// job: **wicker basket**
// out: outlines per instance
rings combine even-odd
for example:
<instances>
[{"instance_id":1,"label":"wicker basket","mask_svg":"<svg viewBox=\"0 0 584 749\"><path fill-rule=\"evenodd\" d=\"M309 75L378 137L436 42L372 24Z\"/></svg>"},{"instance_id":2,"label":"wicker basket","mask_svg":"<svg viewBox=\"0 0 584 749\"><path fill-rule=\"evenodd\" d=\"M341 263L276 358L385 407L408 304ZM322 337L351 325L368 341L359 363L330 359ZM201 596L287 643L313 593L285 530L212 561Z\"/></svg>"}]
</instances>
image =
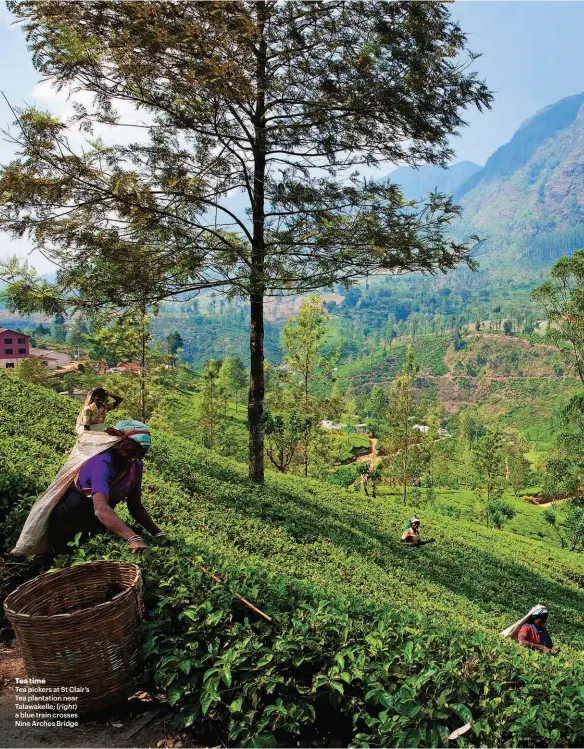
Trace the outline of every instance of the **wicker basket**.
<instances>
[{"instance_id":1,"label":"wicker basket","mask_svg":"<svg viewBox=\"0 0 584 749\"><path fill-rule=\"evenodd\" d=\"M135 692L140 678L138 628L143 613L141 573L136 565L120 562L102 561L83 564L41 575L20 586L5 599L4 608L7 617L13 625L28 677L44 679L48 687L69 688L78 698L78 712L86 712L104 708L130 696Z\"/></svg>"}]
</instances>

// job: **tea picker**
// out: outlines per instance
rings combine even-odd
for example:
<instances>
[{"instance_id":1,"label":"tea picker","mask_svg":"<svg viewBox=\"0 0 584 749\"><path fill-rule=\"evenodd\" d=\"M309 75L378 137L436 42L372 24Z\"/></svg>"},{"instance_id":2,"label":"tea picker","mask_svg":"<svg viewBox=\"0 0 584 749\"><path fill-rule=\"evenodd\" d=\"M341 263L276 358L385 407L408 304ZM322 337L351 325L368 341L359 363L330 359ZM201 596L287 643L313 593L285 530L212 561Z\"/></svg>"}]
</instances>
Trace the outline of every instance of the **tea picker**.
<instances>
[{"instance_id":1,"label":"tea picker","mask_svg":"<svg viewBox=\"0 0 584 749\"><path fill-rule=\"evenodd\" d=\"M540 604L533 607L526 616L519 620L509 627L501 632L501 635L506 638L515 639L520 646L546 653L552 653L553 643L546 626L549 613L548 609L544 606Z\"/></svg>"},{"instance_id":2,"label":"tea picker","mask_svg":"<svg viewBox=\"0 0 584 749\"><path fill-rule=\"evenodd\" d=\"M433 543L435 539L432 538L422 541L419 532L420 521L416 516L407 521L402 530L401 541L409 546L419 546L430 543Z\"/></svg>"},{"instance_id":3,"label":"tea picker","mask_svg":"<svg viewBox=\"0 0 584 749\"><path fill-rule=\"evenodd\" d=\"M110 531L126 541L134 554L147 548L145 541L120 519L115 510L116 505L125 501L132 518L159 542L167 542L167 536L154 522L142 504L141 495L143 463L142 459L150 447L151 437L149 428L141 422L133 420L123 420L113 429L93 434L91 442L80 439L70 454L68 460L44 494L37 500L30 512L15 548L12 554L30 556L46 553L63 553L79 532L84 536Z\"/></svg>"}]
</instances>

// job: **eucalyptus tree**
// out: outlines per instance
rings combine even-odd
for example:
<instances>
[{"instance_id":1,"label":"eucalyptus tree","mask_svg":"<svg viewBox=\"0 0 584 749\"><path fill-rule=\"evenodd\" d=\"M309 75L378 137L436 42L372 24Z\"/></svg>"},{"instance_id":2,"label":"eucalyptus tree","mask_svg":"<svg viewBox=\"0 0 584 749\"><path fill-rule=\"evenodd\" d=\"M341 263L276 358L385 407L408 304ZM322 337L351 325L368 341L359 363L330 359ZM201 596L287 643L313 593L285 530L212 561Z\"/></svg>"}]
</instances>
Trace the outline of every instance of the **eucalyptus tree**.
<instances>
[{"instance_id":1,"label":"eucalyptus tree","mask_svg":"<svg viewBox=\"0 0 584 749\"><path fill-rule=\"evenodd\" d=\"M386 182L357 176L358 169L388 162L445 164L452 155L448 139L463 125L466 108L490 106L491 94L471 69L474 56L444 3L385 2L380 0L185 2L82 2L24 0L7 3L15 18L23 25L37 70L50 81L78 95L71 123L32 108L15 111L15 159L4 169L0 183L0 226L17 236L25 235L59 266L57 290L36 281L26 284L14 264L3 276L15 283L12 305L60 310L65 304L135 306L134 274L148 273L148 302L192 295L209 288L250 300L250 383L248 403L250 478L263 481L264 299L273 294L307 292L381 272L444 271L469 258L470 244L446 238L445 230L459 210L447 196L433 195L424 203L405 203L399 190ZM88 135L83 147L69 134L72 123ZM102 137L104 126L125 134L117 143Z\"/></svg>"}]
</instances>

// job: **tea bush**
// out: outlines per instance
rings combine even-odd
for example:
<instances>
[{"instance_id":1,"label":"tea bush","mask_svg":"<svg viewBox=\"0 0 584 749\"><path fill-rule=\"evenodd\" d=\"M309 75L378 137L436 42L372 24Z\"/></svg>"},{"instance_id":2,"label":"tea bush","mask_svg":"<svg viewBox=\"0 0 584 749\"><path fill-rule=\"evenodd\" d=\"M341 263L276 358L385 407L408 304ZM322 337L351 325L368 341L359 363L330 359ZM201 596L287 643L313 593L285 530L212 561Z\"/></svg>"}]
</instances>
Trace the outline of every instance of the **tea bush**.
<instances>
[{"instance_id":1,"label":"tea bush","mask_svg":"<svg viewBox=\"0 0 584 749\"><path fill-rule=\"evenodd\" d=\"M423 512L422 531L438 541L421 549L406 548L398 541L401 524L416 508L401 505L394 497L365 498L338 486L269 473L264 488L249 485L246 466L196 447L189 441L157 432L144 476L145 503L155 518L173 537L170 549L152 546L140 561L144 575L147 612L142 650L148 680L167 693L177 725L240 746L342 745L369 746L443 746L450 731L469 721L473 728L457 740L459 746L577 746L584 731L583 595L584 565L581 557L521 535L475 525L467 517L443 517L439 503ZM60 465L69 446L77 404L68 404L49 392L0 377L0 423L4 425L0 451L0 508L22 513ZM501 640L497 632L539 601L551 608L550 626L554 640L562 644L562 657L544 657ZM99 558L132 559L126 546L112 536L100 536L56 561L59 566ZM239 602L228 588L239 591L274 620L268 623ZM199 561L229 582L218 585L197 567ZM19 532L9 521L7 535ZM24 499L13 498L23 488Z\"/></svg>"}]
</instances>

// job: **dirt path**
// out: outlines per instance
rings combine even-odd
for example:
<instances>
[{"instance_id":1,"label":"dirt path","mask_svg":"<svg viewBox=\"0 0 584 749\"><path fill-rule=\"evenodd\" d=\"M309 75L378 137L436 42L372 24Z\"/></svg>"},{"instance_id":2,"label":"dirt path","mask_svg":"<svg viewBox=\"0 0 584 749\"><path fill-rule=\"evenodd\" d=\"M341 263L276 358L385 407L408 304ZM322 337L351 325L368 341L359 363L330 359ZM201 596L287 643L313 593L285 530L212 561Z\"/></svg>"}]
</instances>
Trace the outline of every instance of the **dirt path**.
<instances>
[{"instance_id":1,"label":"dirt path","mask_svg":"<svg viewBox=\"0 0 584 749\"><path fill-rule=\"evenodd\" d=\"M0 745L5 749L32 749L36 747L51 748L62 747L66 749L112 747L117 749L165 746L170 747L200 747L204 745L183 734L179 735L171 725L172 715L164 703L135 700L127 701L102 712L80 717L78 726L73 728L47 727L23 727L15 725L15 678L27 678L24 666L16 648L0 646Z\"/></svg>"},{"instance_id":2,"label":"dirt path","mask_svg":"<svg viewBox=\"0 0 584 749\"><path fill-rule=\"evenodd\" d=\"M523 497L523 500L535 506L540 507L547 507L559 504L568 501L569 498L560 499L552 501L542 502L535 502L529 501L533 499L538 499L538 497Z\"/></svg>"},{"instance_id":3,"label":"dirt path","mask_svg":"<svg viewBox=\"0 0 584 749\"><path fill-rule=\"evenodd\" d=\"M357 456L355 463L356 462L371 462L371 467L373 467L380 461L377 445L378 443L378 439L373 437L369 437L369 452L364 455Z\"/></svg>"},{"instance_id":4,"label":"dirt path","mask_svg":"<svg viewBox=\"0 0 584 749\"><path fill-rule=\"evenodd\" d=\"M378 438L369 437L370 447L369 452L363 455L357 456L353 462L371 462L373 468L381 459L378 450ZM395 457L401 454L402 450L400 450L392 454L385 456L390 458ZM434 443L441 441L446 437L439 437L431 441ZM415 443L410 446L412 450L419 447L420 443Z\"/></svg>"}]
</instances>

